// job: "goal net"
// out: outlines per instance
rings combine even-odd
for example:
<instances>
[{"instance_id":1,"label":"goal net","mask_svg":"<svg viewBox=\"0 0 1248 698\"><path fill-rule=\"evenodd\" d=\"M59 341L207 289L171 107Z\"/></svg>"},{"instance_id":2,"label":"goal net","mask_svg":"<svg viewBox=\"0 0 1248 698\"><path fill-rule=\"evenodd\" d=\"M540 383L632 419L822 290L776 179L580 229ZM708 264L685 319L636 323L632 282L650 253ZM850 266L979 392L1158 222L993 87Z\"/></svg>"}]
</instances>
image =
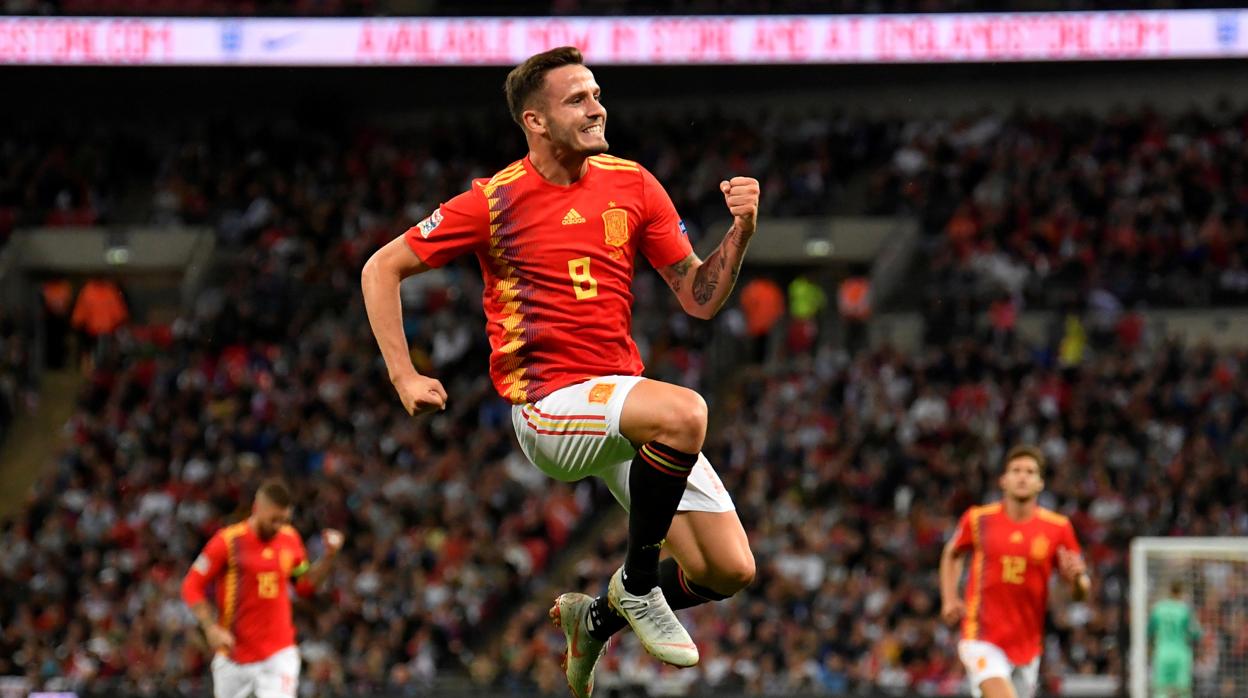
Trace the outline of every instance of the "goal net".
<instances>
[{"instance_id":1,"label":"goal net","mask_svg":"<svg viewBox=\"0 0 1248 698\"><path fill-rule=\"evenodd\" d=\"M1132 541L1130 577L1130 698L1151 698L1155 695L1148 634L1149 614L1155 603L1169 597L1172 583L1178 581L1182 583L1181 599L1191 608L1203 631L1200 641L1196 644L1191 673L1194 697L1248 696L1248 538L1225 538L1143 537Z\"/></svg>"}]
</instances>

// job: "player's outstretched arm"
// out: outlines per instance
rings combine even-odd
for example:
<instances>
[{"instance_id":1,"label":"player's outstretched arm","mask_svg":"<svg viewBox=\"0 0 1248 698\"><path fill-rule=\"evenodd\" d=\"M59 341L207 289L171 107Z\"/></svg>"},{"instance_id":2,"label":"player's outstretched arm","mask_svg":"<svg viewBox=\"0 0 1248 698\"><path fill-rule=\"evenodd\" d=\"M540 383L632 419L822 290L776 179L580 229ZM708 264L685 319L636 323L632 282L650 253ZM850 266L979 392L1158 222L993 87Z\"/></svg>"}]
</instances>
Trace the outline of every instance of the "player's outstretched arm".
<instances>
[{"instance_id":1,"label":"player's outstretched arm","mask_svg":"<svg viewBox=\"0 0 1248 698\"><path fill-rule=\"evenodd\" d=\"M311 596L314 591L319 588L328 575L333 562L340 551L345 541L345 535L336 529L325 529L322 533L322 541L324 549L324 555L307 570L306 574L300 578L297 588L302 596Z\"/></svg>"},{"instance_id":2,"label":"player's outstretched arm","mask_svg":"<svg viewBox=\"0 0 1248 698\"><path fill-rule=\"evenodd\" d=\"M694 254L659 271L681 302L682 308L691 315L703 319L710 319L723 307L735 284L749 243L756 230L760 187L757 180L747 177L734 177L719 184L734 222L715 251L703 262Z\"/></svg>"},{"instance_id":3,"label":"player's outstretched arm","mask_svg":"<svg viewBox=\"0 0 1248 698\"><path fill-rule=\"evenodd\" d=\"M408 246L403 236L399 236L374 253L364 266L361 275L361 284L369 322L384 359L390 379L400 397L405 409L412 415L444 409L447 397L445 390L438 380L420 375L412 364L403 325L399 287L402 279L430 269Z\"/></svg>"},{"instance_id":4,"label":"player's outstretched arm","mask_svg":"<svg viewBox=\"0 0 1248 698\"><path fill-rule=\"evenodd\" d=\"M957 548L955 539L951 539L943 548L940 562L939 573L942 603L941 617L946 623L953 625L960 621L965 614L965 606L958 589L963 570L966 551Z\"/></svg>"}]
</instances>

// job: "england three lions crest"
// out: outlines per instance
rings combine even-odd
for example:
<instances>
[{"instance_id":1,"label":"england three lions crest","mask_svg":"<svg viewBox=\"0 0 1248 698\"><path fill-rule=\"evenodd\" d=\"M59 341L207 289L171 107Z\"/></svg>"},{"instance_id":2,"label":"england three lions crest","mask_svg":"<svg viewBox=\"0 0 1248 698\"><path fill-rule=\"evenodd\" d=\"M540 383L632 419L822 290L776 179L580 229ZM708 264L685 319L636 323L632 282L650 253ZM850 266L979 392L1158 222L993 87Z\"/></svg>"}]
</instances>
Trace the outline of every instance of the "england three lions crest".
<instances>
[{"instance_id":1,"label":"england three lions crest","mask_svg":"<svg viewBox=\"0 0 1248 698\"><path fill-rule=\"evenodd\" d=\"M628 243L629 235L628 214L625 209L611 208L602 213L604 224L605 243L612 248L609 253L612 258L617 260L623 257L623 247Z\"/></svg>"}]
</instances>

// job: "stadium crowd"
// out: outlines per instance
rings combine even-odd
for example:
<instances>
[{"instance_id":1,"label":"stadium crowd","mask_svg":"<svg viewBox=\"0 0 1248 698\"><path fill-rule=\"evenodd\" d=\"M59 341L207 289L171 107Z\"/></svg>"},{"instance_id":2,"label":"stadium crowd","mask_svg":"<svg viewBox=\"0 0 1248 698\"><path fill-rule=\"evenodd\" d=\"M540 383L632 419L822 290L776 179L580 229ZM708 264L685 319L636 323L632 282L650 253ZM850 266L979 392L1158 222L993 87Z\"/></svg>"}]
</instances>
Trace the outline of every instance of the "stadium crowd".
<instances>
[{"instance_id":1,"label":"stadium crowd","mask_svg":"<svg viewBox=\"0 0 1248 698\"><path fill-rule=\"evenodd\" d=\"M328 525L346 530L349 541L322 604L299 613L306 682L328 691L417 691L443 676L462 674L501 690L561 690L557 633L544 623L547 601L526 596L579 526L615 506L599 486L553 486L512 449L506 410L486 381L479 280L470 262L418 277L403 288L414 362L442 377L453 399L446 413L414 423L396 404L363 318L357 272L369 252L479 176L486 176L521 150L513 126L484 116L403 129L198 121L178 132L135 126L106 139L83 135L56 145L54 125L1 134L0 200L15 225L134 220L212 225L219 231L226 262L188 314L166 328L123 329L98 360L61 454L19 515L0 530L0 674L26 675L35 686L184 693L204 684L206 656L175 588L206 536L233 515L262 474L282 473L296 486L298 527L318 555L314 532ZM1094 600L1058 608L1047 669L1117 674L1124 551L1130 535L1246 532L1248 513L1231 495L1243 487L1248 438L1241 376L1248 355L1144 342L1135 332L1112 333L1081 353L1020 346L1012 337L936 343L913 357L886 350L848 356L822 343L749 371L735 384L703 383L708 335L734 332L732 312L712 326L690 322L674 310L669 294L649 275L638 284L637 334L653 376L704 389L718 417L706 449L735 496L758 557L760 579L736 600L687 613L704 658L697 671L661 672L627 639L614 650L599 681L604 688L642 682L678 693L689 682L773 694L906 685L943 693L962 690L950 632L936 622L935 569L939 546L959 511L993 491L1000 447L1015 440L1039 441L1054 462L1046 503L1072 516L1095 569ZM1178 272L1204 280L1210 264L1233 263L1243 245L1240 168L1218 152L1244 132L1242 114L1168 120L1140 113L1079 128L1025 115L934 124L866 121L825 114L752 120L708 113L693 130L653 117L621 118L617 152L636 156L664 180L694 233L712 227L723 203L714 184L725 171L756 171L767 184L763 216L827 213L851 176L870 176L877 211L920 213L945 273L974 287L984 248L1011 264L1080 259L1091 281L1147 268L1223 215L1224 228L1192 239L1222 241ZM617 530L577 566L572 586L597 593L623 543ZM1060 226L1101 219L1135 224L1136 254L1101 248L1097 231ZM518 600L526 603L493 643L486 636ZM1000 203L1017 189L1035 210ZM983 310L977 290L958 302Z\"/></svg>"},{"instance_id":2,"label":"stadium crowd","mask_svg":"<svg viewBox=\"0 0 1248 698\"><path fill-rule=\"evenodd\" d=\"M824 215L836 211L916 215L927 233L926 297L950 309L1007 300L1018 307L1068 308L1090 303L1118 310L1136 307L1238 305L1248 301L1248 112L1226 106L1168 116L1143 108L1102 115L1080 112L969 113L951 119L867 118L834 111L771 110L749 115L706 110L647 112L621 107L612 125L613 150L641 161L665 183L695 238L722 214L716 183L724 172L753 172L764 184L762 214L767 217ZM231 243L248 242L273 230L311 237L322 245L371 243L379 211L408 211L409 216L460 191L472 176L488 176L523 151L518 132L499 111L462 118L417 120L402 128L270 120L242 124L199 117L180 129L149 123L117 124L101 132L62 124L20 124L0 132L0 238L17 225L132 222L214 224ZM311 217L291 214L305 205L315 210Z\"/></svg>"},{"instance_id":3,"label":"stadium crowd","mask_svg":"<svg viewBox=\"0 0 1248 698\"><path fill-rule=\"evenodd\" d=\"M204 681L204 654L176 592L179 578L208 534L233 513L261 473L285 473L300 496L296 523L318 555L312 532L331 524L349 532L348 556L331 577L328 601L298 612L307 682L325 690L419 690L441 677L466 673L497 691L560 690L556 656L562 637L545 623L546 600L524 595L582 520L616 506L597 486L553 487L511 448L505 409L475 368L484 361L471 272L459 267L407 287L411 328L417 361L447 377L454 403L446 414L414 424L399 411L377 366L351 290L350 257L328 272L308 243L249 249L224 282L151 346L121 337L116 354L99 365L66 432L70 443L23 513L0 534L0 574L9 592L0 600L0 675L27 672L36 685L190 690ZM760 579L738 599L686 613L704 656L697 671L661 672L629 638L616 645L599 686L680 692L693 683L774 695L871 687L961 692L951 632L938 623L935 568L941 542L960 511L992 492L1002 443L1038 441L1053 461L1045 504L1072 516L1098 580L1091 603L1057 605L1045 665L1049 673L1117 673L1126 544L1133 534L1248 534L1248 512L1234 494L1244 486L1248 431L1241 377L1248 355L1194 347L1112 344L1067 366L1055 350L966 340L908 357L887 349L851 357L826 346L748 371L712 405L719 418L706 447L738 504L759 562ZM576 563L572 587L594 592L619 559L623 527L597 542L594 554ZM502 606L525 601L496 642L480 645Z\"/></svg>"},{"instance_id":4,"label":"stadium crowd","mask_svg":"<svg viewBox=\"0 0 1248 698\"><path fill-rule=\"evenodd\" d=\"M379 211L408 213L461 192L472 177L488 177L525 152L521 134L501 108L485 112L412 117L403 127L282 118L240 120L197 116L175 125L142 120L85 127L58 121L10 123L0 135L0 235L18 226L132 223L216 225L228 243L250 242L269 229L307 224L295 232L323 243L342 237L350 241L371 233ZM613 150L644 163L665 185L694 234L721 213L722 201L717 185L725 172L754 172L767 184L763 214L775 216L811 215L830 212L838 186L869 165L883 165L892 153L886 133L868 122L831 115L811 115L793 129L794 114L766 113L761 120L716 112L667 115L622 106L611 128ZM315 216L295 214L305 206L315 208Z\"/></svg>"},{"instance_id":5,"label":"stadium crowd","mask_svg":"<svg viewBox=\"0 0 1248 698\"><path fill-rule=\"evenodd\" d=\"M417 366L442 378L452 398L446 413L414 423L394 399L365 319L358 287L359 269L374 247L424 216L425 209L399 205L389 188L372 198L368 181L349 188L335 167L297 168L294 183L266 179L269 170L234 173L239 197L226 189L209 210L227 248L215 278L196 298L193 311L166 327L124 326L100 349L77 411L65 429L66 447L35 487L24 510L0 529L0 607L0 676L23 675L33 687L75 687L90 694L186 693L207 682L205 650L176 592L181 577L209 535L223 523L243 517L251 490L263 475L282 474L295 486L296 523L317 556L316 530L330 525L345 531L350 540L316 612L299 612L306 681L327 691L375 691L391 685L413 690L445 675L569 540L580 523L610 497L602 487L554 488L512 448L509 407L494 395L487 377L481 279L472 260L422 275L404 284L405 321ZM637 324L647 327L655 369L677 380L698 365L681 346L690 324L669 321L674 302L648 297ZM153 201L195 202L197 197L164 196L159 189Z\"/></svg>"},{"instance_id":6,"label":"stadium crowd","mask_svg":"<svg viewBox=\"0 0 1248 698\"><path fill-rule=\"evenodd\" d=\"M30 335L28 325L19 318L0 309L0 441L6 436L16 417L34 404L37 394L37 387L30 354L32 347L28 339Z\"/></svg>"},{"instance_id":7,"label":"stadium crowd","mask_svg":"<svg viewBox=\"0 0 1248 698\"><path fill-rule=\"evenodd\" d=\"M1027 112L970 114L954 120L896 122L896 140L890 164L873 172L870 209L884 214L907 210L917 213L931 237L932 279L929 295L949 299L967 298L982 305L1004 295L1030 305L1061 308L1075 306L1092 293L1111 307L1228 305L1248 302L1248 171L1243 162L1248 143L1248 114L1224 104L1214 109L1164 116L1148 109L1120 110L1104 116L1081 113L1048 114Z\"/></svg>"},{"instance_id":8,"label":"stadium crowd","mask_svg":"<svg viewBox=\"0 0 1248 698\"><path fill-rule=\"evenodd\" d=\"M122 330L112 350L100 355L76 414L65 428L67 446L34 491L25 510L0 533L0 578L8 591L0 602L0 675L29 673L38 685L58 677L93 690L167 690L204 682L206 657L177 594L179 580L211 532L231 518L245 515L250 491L262 474L281 473L294 484L298 500L296 525L306 536L313 556L318 554L317 530L331 525L347 532L351 541L317 613L302 613L308 680L327 686L386 684L393 676L426 681L452 655L485 630L502 603L562 547L597 496L591 491L549 487L512 452L508 411L475 368L484 361L480 311L472 309L481 283L456 268L408 289L411 330L421 366L443 375L454 399L445 414L416 424L402 413L374 359L351 269L363 263L357 257L336 265L295 241L249 250L220 286L200 296L195 313L143 342Z\"/></svg>"},{"instance_id":9,"label":"stadium crowd","mask_svg":"<svg viewBox=\"0 0 1248 698\"><path fill-rule=\"evenodd\" d=\"M615 643L597 686L679 694L689 686L764 695L839 694L873 688L914 690L929 696L965 693L954 631L940 624L937 570L941 545L966 507L993 499L1004 446L1019 442L1040 443L1051 463L1041 504L1071 516L1093 571L1094 593L1087 603L1073 603L1056 592L1043 665L1050 688L1065 674L1122 675L1122 606L1127 589L1126 550L1136 535L1243 535L1248 532L1248 508L1237 494L1247 484L1248 403L1242 389L1248 354L1169 344L1132 351L1116 346L1066 367L1050 347L993 349L990 342L963 341L908 357L888 349L851 356L826 348L752 374L730 389L705 449L737 503L757 558L759 577L748 590L729 601L682 612L704 658L695 670L661 671L629 634ZM503 686L551 687L545 657L561 648L562 634L545 626L540 598L513 619L505 634L504 654L478 672ZM1202 646L1212 674L1243 661L1235 627L1212 623L1219 609L1209 605L1202 616L1211 633ZM622 533L603 539L594 554L578 563L573 587L594 594L624 547Z\"/></svg>"}]
</instances>

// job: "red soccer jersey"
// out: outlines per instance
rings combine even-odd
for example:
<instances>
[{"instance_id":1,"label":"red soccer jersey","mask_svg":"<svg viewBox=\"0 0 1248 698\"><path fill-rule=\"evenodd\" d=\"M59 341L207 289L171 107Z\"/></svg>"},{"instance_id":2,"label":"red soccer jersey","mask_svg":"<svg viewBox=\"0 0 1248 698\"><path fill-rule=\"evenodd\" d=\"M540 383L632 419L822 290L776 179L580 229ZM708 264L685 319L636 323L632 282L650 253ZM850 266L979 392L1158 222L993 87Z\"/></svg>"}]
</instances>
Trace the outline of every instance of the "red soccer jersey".
<instances>
[{"instance_id":1,"label":"red soccer jersey","mask_svg":"<svg viewBox=\"0 0 1248 698\"><path fill-rule=\"evenodd\" d=\"M295 636L288 580L303 574L308 568L306 552L300 535L291 526L285 526L269 541L262 541L245 521L221 529L211 538L183 581L182 597L189 606L204 600L207 583L216 581L215 601L218 611L218 623L234 634L235 646L229 658L241 664L260 661L295 643Z\"/></svg>"},{"instance_id":2,"label":"red soccer jersey","mask_svg":"<svg viewBox=\"0 0 1248 698\"><path fill-rule=\"evenodd\" d=\"M1026 664L1040 654L1048 590L1048 581L1056 563L1058 550L1063 548L1076 553L1081 551L1072 526L1067 517L1039 507L1030 519L1018 523L1005 514L1003 503L998 503L969 508L962 517L955 534L955 550L972 552L969 580L965 592L966 614L963 623L962 638L989 642L1001 648L1014 665Z\"/></svg>"},{"instance_id":3,"label":"red soccer jersey","mask_svg":"<svg viewBox=\"0 0 1248 698\"><path fill-rule=\"evenodd\" d=\"M440 267L459 254L473 252L480 262L485 284L483 302L491 345L490 374L498 393L515 404L533 402L562 387L603 375L640 375L644 367L631 335L632 279L638 250L658 269L685 259L693 251L669 196L655 178L636 162L601 155L588 158L585 174L576 182L563 187L545 180L525 157L487 179L475 180L471 189L442 204L431 216L404 233L410 248L430 267Z\"/></svg>"}]
</instances>

